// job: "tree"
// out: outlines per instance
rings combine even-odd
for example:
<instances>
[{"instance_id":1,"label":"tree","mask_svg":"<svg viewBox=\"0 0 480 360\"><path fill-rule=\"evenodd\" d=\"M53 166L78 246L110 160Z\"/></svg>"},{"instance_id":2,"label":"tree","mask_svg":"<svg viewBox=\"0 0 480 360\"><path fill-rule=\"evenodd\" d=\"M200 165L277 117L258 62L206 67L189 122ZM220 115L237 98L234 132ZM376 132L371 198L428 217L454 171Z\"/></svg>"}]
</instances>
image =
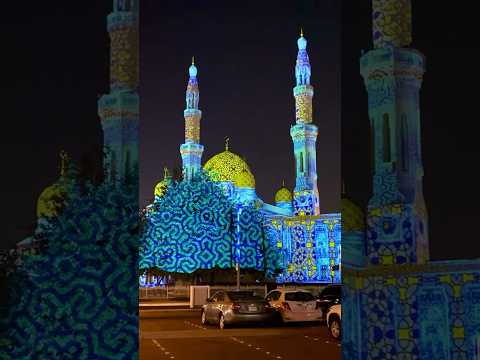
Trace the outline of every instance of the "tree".
<instances>
[{"instance_id":1,"label":"tree","mask_svg":"<svg viewBox=\"0 0 480 360\"><path fill-rule=\"evenodd\" d=\"M138 350L138 273L137 269L138 251L138 184L113 186L105 183L98 186L88 184L82 191L78 185L70 192L67 204L62 213L56 218L52 218L45 234L47 246L41 254L25 258L21 267L9 278L10 288L8 313L2 324L8 326L6 341L0 342L0 358L23 359L84 359L99 358L103 359L136 358Z\"/></svg>"},{"instance_id":2,"label":"tree","mask_svg":"<svg viewBox=\"0 0 480 360\"><path fill-rule=\"evenodd\" d=\"M224 195L221 189L204 174L200 173L191 181L173 181L164 196L154 203L147 217L142 238L142 244L140 252L140 268L147 268L156 267L165 271L183 273L191 273L198 269L210 269L215 267L226 268L232 267L232 245L233 241L231 228L232 210L232 204Z\"/></svg>"},{"instance_id":3,"label":"tree","mask_svg":"<svg viewBox=\"0 0 480 360\"><path fill-rule=\"evenodd\" d=\"M272 251L272 247L264 237L263 228L263 217L254 206L235 204L226 197L221 187L204 173L200 173L190 181L173 181L163 196L149 207L145 221L141 240L140 259L140 269L146 269L155 267L168 272L202 274L203 278L210 277L207 272L198 270L229 269L234 267L239 259L241 269L253 269L267 272L270 277L281 262L275 260L278 252Z\"/></svg>"}]
</instances>

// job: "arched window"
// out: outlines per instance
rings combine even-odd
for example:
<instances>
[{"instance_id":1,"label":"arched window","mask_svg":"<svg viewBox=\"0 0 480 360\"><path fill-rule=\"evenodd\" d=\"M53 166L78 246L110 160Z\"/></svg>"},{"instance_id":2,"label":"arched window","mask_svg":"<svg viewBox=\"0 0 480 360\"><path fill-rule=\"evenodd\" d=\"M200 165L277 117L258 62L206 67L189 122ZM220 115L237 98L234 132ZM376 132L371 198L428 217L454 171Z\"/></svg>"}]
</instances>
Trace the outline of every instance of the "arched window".
<instances>
[{"instance_id":1,"label":"arched window","mask_svg":"<svg viewBox=\"0 0 480 360\"><path fill-rule=\"evenodd\" d=\"M408 128L407 119L405 114L402 114L401 119L401 152L402 160L401 158L402 168L403 171L407 171L408 167L408 156L409 158L408 149Z\"/></svg>"},{"instance_id":2,"label":"arched window","mask_svg":"<svg viewBox=\"0 0 480 360\"><path fill-rule=\"evenodd\" d=\"M303 156L303 152L301 152L300 155L300 172L303 173L304 171L304 165L303 160L304 162Z\"/></svg>"},{"instance_id":3,"label":"arched window","mask_svg":"<svg viewBox=\"0 0 480 360\"><path fill-rule=\"evenodd\" d=\"M390 162L391 160L391 152L390 133L389 114L384 114L383 117L383 148L384 162Z\"/></svg>"}]
</instances>

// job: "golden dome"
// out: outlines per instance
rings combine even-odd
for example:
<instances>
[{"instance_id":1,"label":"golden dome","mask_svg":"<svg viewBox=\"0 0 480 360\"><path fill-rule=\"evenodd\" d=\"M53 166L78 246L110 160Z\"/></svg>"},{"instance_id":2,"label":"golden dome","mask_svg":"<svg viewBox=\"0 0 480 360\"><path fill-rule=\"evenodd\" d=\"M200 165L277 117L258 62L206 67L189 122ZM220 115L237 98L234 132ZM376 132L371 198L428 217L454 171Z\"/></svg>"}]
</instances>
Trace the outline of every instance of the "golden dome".
<instances>
[{"instance_id":1,"label":"golden dome","mask_svg":"<svg viewBox=\"0 0 480 360\"><path fill-rule=\"evenodd\" d=\"M342 231L363 231L365 226L364 215L362 211L359 206L358 206L346 197L342 197L341 202L341 211L342 227Z\"/></svg>"},{"instance_id":2,"label":"golden dome","mask_svg":"<svg viewBox=\"0 0 480 360\"><path fill-rule=\"evenodd\" d=\"M66 184L58 182L44 189L40 195L37 202L37 218L46 217L53 217L58 216L64 205L68 192Z\"/></svg>"},{"instance_id":3,"label":"golden dome","mask_svg":"<svg viewBox=\"0 0 480 360\"><path fill-rule=\"evenodd\" d=\"M65 151L60 152L61 162L61 168L60 177L57 182L43 190L37 201L37 208L36 210L38 218L45 217L53 217L58 216L60 212L63 208L71 186L71 180L67 172L67 165L69 158Z\"/></svg>"},{"instance_id":4,"label":"golden dome","mask_svg":"<svg viewBox=\"0 0 480 360\"><path fill-rule=\"evenodd\" d=\"M161 197L166 193L168 186L168 182L165 180L161 180L163 181L158 182L154 189L154 193L155 197Z\"/></svg>"},{"instance_id":5,"label":"golden dome","mask_svg":"<svg viewBox=\"0 0 480 360\"><path fill-rule=\"evenodd\" d=\"M154 189L154 196L157 197L162 197L166 192L168 188L168 186L170 182L170 177L167 166L164 169L164 178L162 181L158 182Z\"/></svg>"},{"instance_id":6,"label":"golden dome","mask_svg":"<svg viewBox=\"0 0 480 360\"><path fill-rule=\"evenodd\" d=\"M284 185L276 192L275 197L275 201L276 203L283 202L292 202L292 194L289 189L287 189Z\"/></svg>"},{"instance_id":7,"label":"golden dome","mask_svg":"<svg viewBox=\"0 0 480 360\"><path fill-rule=\"evenodd\" d=\"M255 180L253 174L252 174L248 165L241 157L231 152L228 149L210 158L203 167L205 171L209 174L213 181L224 182L229 181L239 188L255 188Z\"/></svg>"}]
</instances>

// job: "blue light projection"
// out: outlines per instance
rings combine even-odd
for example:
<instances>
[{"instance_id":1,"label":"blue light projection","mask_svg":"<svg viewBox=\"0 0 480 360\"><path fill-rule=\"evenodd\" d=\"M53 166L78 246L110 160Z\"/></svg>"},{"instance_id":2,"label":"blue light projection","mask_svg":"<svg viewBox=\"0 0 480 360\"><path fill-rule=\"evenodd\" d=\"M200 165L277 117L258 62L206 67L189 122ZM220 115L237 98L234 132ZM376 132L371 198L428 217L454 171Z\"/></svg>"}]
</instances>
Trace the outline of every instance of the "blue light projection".
<instances>
[{"instance_id":1,"label":"blue light projection","mask_svg":"<svg viewBox=\"0 0 480 360\"><path fill-rule=\"evenodd\" d=\"M221 187L201 171L189 181L172 182L163 197L158 198L148 209L141 244L140 269L157 268L168 272L191 273L200 269L212 269L216 267L224 269L235 267L238 259L242 269L247 268L261 270L269 269L269 273L277 268L275 261L275 253L269 250L269 244L265 242L262 225L263 217L257 209L251 206L236 206L225 195Z\"/></svg>"},{"instance_id":2,"label":"blue light projection","mask_svg":"<svg viewBox=\"0 0 480 360\"><path fill-rule=\"evenodd\" d=\"M137 274L138 252L138 185L121 186L105 183L97 187L88 185L84 193L77 186L68 193L68 202L61 215L50 219L45 229L46 248L38 255L23 257L23 262L10 279L10 297L5 318L0 318L0 330L7 324L6 341L0 341L0 359L130 359L138 357L138 278Z\"/></svg>"}]
</instances>

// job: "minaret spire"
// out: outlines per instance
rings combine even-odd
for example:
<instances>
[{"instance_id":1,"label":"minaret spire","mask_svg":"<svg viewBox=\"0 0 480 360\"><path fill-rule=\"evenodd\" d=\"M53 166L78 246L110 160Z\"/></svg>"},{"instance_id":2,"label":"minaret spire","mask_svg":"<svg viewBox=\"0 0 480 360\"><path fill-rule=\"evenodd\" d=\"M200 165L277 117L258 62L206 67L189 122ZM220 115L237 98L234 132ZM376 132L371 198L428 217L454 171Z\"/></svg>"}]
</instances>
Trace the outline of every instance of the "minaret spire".
<instances>
[{"instance_id":1,"label":"minaret spire","mask_svg":"<svg viewBox=\"0 0 480 360\"><path fill-rule=\"evenodd\" d=\"M369 201L368 234L374 234L367 242L368 246L367 250L370 263L383 265L427 262L429 258L428 229L428 219L423 192L423 171L421 147L419 95L425 70L425 58L420 52L408 47L412 41L411 26L411 0L372 0L373 36L374 49L367 52L360 58L360 68L368 95L368 108L374 157L373 195Z\"/></svg>"},{"instance_id":2,"label":"minaret spire","mask_svg":"<svg viewBox=\"0 0 480 360\"><path fill-rule=\"evenodd\" d=\"M110 93L102 96L98 102L98 113L101 119L104 138L104 150L105 154L104 165L106 180L112 182L123 181L138 176L138 135L139 101L137 90L139 82L138 21L138 0L113 0L113 12L107 17L107 27L110 37Z\"/></svg>"},{"instance_id":3,"label":"minaret spire","mask_svg":"<svg viewBox=\"0 0 480 360\"><path fill-rule=\"evenodd\" d=\"M186 181L191 180L194 176L201 168L201 159L204 147L200 143L200 123L202 112L198 109L199 101L199 89L197 76L198 70L196 66L194 57L192 55L192 60L189 69L189 78L186 93L186 109L184 110L185 126L185 143L180 146L180 152L182 157L184 178Z\"/></svg>"},{"instance_id":4,"label":"minaret spire","mask_svg":"<svg viewBox=\"0 0 480 360\"><path fill-rule=\"evenodd\" d=\"M297 59L295 69L296 86L294 87L293 92L295 98L296 114L296 124L290 128L290 133L294 144L294 148L296 163L296 185L294 191L294 215L316 215L320 214L320 204L317 183L316 156L316 140L318 133L318 129L316 125L312 124L312 101L314 90L310 84L311 68L307 51L307 41L303 35L303 29L301 29L300 36L297 41L298 49Z\"/></svg>"}]
</instances>

